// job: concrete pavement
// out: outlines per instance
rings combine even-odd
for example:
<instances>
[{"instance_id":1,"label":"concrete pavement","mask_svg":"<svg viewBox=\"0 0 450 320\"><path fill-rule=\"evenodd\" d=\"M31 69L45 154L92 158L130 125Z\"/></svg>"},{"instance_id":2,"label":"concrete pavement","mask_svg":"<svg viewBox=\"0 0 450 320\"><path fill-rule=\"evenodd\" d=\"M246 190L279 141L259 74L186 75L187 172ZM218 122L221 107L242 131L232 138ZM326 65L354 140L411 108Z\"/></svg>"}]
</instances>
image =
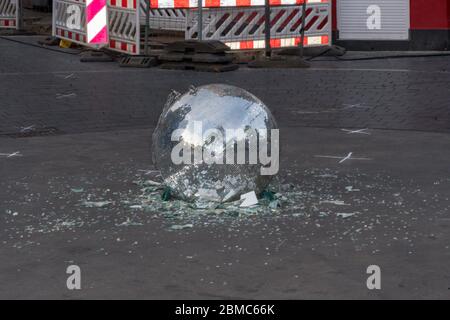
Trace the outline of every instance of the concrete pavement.
<instances>
[{"instance_id":1,"label":"concrete pavement","mask_svg":"<svg viewBox=\"0 0 450 320\"><path fill-rule=\"evenodd\" d=\"M0 155L0 298L206 298L265 298L269 299L332 298L429 298L448 299L450 283L449 199L450 181L448 161L449 157L450 73L446 70L450 58L431 58L418 65L417 59L356 62L315 61L311 70L253 70L245 68L221 75L153 69L119 69L116 63L79 63L77 57L7 42L0 40L0 154L21 153L10 157ZM276 215L233 217L194 216L177 218L162 211L147 211L130 207L142 193L133 181L147 178L151 165L150 136L169 89L184 91L189 85L222 82L243 87L261 98L273 112L279 124L282 144L281 182L290 201ZM72 292L66 288L66 267L74 263L82 269L82 290ZM377 264L382 269L382 289L370 291L366 286L366 267ZM112 202L103 208L88 208L82 204L87 200ZM334 156L345 157L350 151L356 157L367 157L367 161L347 160L341 164ZM171 231L171 225L193 223L193 227ZM352 133L352 129L369 129Z\"/></svg>"}]
</instances>

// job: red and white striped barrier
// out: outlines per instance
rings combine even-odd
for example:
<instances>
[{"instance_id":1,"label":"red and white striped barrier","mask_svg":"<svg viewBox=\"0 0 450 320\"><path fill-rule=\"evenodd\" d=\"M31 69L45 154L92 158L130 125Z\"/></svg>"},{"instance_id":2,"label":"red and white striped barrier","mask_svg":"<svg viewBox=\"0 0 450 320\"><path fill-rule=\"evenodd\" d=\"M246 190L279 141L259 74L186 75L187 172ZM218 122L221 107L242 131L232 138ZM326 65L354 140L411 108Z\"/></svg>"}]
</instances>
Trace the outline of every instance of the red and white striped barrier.
<instances>
[{"instance_id":1,"label":"red and white striped barrier","mask_svg":"<svg viewBox=\"0 0 450 320\"><path fill-rule=\"evenodd\" d=\"M242 50L261 49L265 49L265 40L252 40L246 41L225 42L226 45L230 47L231 50ZM298 46L301 41L301 37L297 37L291 38L270 39L270 47L273 48L291 47ZM305 46L322 46L330 44L329 40L329 36L325 35L326 36L315 36L305 37L303 44Z\"/></svg>"},{"instance_id":2,"label":"red and white striped barrier","mask_svg":"<svg viewBox=\"0 0 450 320\"><path fill-rule=\"evenodd\" d=\"M95 45L105 45L109 43L108 36L107 6L107 0L86 0L86 9L87 31L87 40L88 44Z\"/></svg>"},{"instance_id":3,"label":"red and white striped barrier","mask_svg":"<svg viewBox=\"0 0 450 320\"><path fill-rule=\"evenodd\" d=\"M237 7L264 6L265 4L265 0L203 0L203 8ZM181 9L198 8L198 0L151 0L151 8L156 9L176 8ZM298 5L303 4L305 0L270 0L270 5L273 6L294 5ZM306 2L310 4L321 3L328 3L330 0L306 0Z\"/></svg>"},{"instance_id":4,"label":"red and white striped barrier","mask_svg":"<svg viewBox=\"0 0 450 320\"><path fill-rule=\"evenodd\" d=\"M0 19L0 27L3 28L16 28L16 20L14 19Z\"/></svg>"},{"instance_id":5,"label":"red and white striped barrier","mask_svg":"<svg viewBox=\"0 0 450 320\"><path fill-rule=\"evenodd\" d=\"M144 9L148 0L53 0L53 34L60 38L69 40L87 46L97 46L101 44L112 50L131 55L141 55L141 24L145 17ZM219 40L228 45L232 50L261 49L265 48L264 22L264 0L202 0L208 14L202 24L203 40ZM303 0L271 0L271 35L270 46L274 48L298 46L300 42L301 14ZM331 9L330 0L306 0L308 4L305 16L305 38L303 42L305 47L331 45ZM182 11L185 24L180 30L185 32L185 40L195 40L198 36L198 11L188 9L197 7L197 0L150 0L153 7ZM170 20L170 16L164 18ZM176 19L181 19L175 15Z\"/></svg>"},{"instance_id":6,"label":"red and white striped barrier","mask_svg":"<svg viewBox=\"0 0 450 320\"><path fill-rule=\"evenodd\" d=\"M136 55L140 54L140 7L136 5L138 0L109 0L109 4L108 8L109 12L109 48L112 50L132 55Z\"/></svg>"},{"instance_id":7,"label":"red and white striped barrier","mask_svg":"<svg viewBox=\"0 0 450 320\"><path fill-rule=\"evenodd\" d=\"M53 35L85 46L98 47L102 45L112 50L132 55L139 54L139 47L140 41L139 36L139 10L136 6L136 0L53 0Z\"/></svg>"},{"instance_id":8,"label":"red and white striped barrier","mask_svg":"<svg viewBox=\"0 0 450 320\"><path fill-rule=\"evenodd\" d=\"M10 28L17 29L18 25L18 19L19 19L17 7L17 1L11 0L0 0L0 28Z\"/></svg>"},{"instance_id":9,"label":"red and white striped barrier","mask_svg":"<svg viewBox=\"0 0 450 320\"><path fill-rule=\"evenodd\" d=\"M265 49L265 19L266 15L264 7L242 7L240 8L207 8L207 18L203 19L203 23L199 25L197 10L187 10L187 25L185 35L187 40L197 40L199 33L199 28L202 27L202 40L218 40L228 45L232 50ZM301 36L304 19L305 37L302 44L306 47L330 45L331 35L331 8L329 3L308 4L304 14L301 6L275 6L270 9L270 48L277 48L298 46L301 42Z\"/></svg>"},{"instance_id":10,"label":"red and white striped barrier","mask_svg":"<svg viewBox=\"0 0 450 320\"><path fill-rule=\"evenodd\" d=\"M111 7L115 7L127 9L136 9L136 4L137 0L110 0L109 2Z\"/></svg>"}]
</instances>

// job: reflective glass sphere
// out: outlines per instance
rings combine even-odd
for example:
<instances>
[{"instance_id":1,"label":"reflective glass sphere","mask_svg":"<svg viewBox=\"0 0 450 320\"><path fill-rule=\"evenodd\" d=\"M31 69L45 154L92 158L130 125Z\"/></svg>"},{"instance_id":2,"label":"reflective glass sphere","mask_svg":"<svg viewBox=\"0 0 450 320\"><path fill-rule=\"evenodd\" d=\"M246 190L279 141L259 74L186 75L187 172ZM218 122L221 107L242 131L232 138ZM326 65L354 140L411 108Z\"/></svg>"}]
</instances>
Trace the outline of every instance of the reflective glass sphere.
<instances>
[{"instance_id":1,"label":"reflective glass sphere","mask_svg":"<svg viewBox=\"0 0 450 320\"><path fill-rule=\"evenodd\" d=\"M204 201L224 202L239 199L240 195L252 191L258 194L264 189L278 170L278 153L278 138L273 129L278 129L275 120L267 107L257 97L243 89L225 84L211 84L191 89L184 94L172 93L169 97L153 134L153 160L156 166L160 170L166 186L170 188L173 195L187 201ZM261 157L261 151L272 157L271 162ZM270 167L269 174L263 171Z\"/></svg>"}]
</instances>

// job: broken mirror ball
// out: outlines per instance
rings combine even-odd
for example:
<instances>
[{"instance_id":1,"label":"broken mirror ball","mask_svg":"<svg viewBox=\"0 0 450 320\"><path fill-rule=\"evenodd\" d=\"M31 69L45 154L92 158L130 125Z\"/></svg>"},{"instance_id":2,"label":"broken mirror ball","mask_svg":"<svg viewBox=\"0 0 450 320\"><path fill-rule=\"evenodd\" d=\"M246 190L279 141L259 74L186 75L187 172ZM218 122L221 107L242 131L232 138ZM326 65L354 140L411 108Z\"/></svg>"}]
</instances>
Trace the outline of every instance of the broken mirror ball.
<instances>
[{"instance_id":1,"label":"broken mirror ball","mask_svg":"<svg viewBox=\"0 0 450 320\"><path fill-rule=\"evenodd\" d=\"M165 184L173 196L190 202L199 201L227 202L239 199L240 195L253 191L257 194L263 191L274 175L278 172L279 138L276 121L264 103L252 94L241 88L223 84L211 84L198 87L192 87L184 95L174 92L170 94L153 135L153 162L160 171Z\"/></svg>"}]
</instances>

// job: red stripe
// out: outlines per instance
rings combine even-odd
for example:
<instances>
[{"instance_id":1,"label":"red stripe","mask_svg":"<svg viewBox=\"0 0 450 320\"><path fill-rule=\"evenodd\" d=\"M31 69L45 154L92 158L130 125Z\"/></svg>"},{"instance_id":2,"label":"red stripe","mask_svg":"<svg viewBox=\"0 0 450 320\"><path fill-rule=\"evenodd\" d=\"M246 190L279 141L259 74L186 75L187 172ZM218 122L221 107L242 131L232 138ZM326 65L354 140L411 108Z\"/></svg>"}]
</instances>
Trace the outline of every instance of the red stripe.
<instances>
[{"instance_id":1,"label":"red stripe","mask_svg":"<svg viewBox=\"0 0 450 320\"><path fill-rule=\"evenodd\" d=\"M93 44L99 44L108 43L108 33L107 26L104 26L97 34L94 38L91 39L90 43Z\"/></svg>"},{"instance_id":2,"label":"red stripe","mask_svg":"<svg viewBox=\"0 0 450 320\"><path fill-rule=\"evenodd\" d=\"M133 45L132 48L132 53L136 53L136 45Z\"/></svg>"},{"instance_id":3,"label":"red stripe","mask_svg":"<svg viewBox=\"0 0 450 320\"><path fill-rule=\"evenodd\" d=\"M326 36L322 36L321 43L322 44L329 44L329 36L325 35Z\"/></svg>"},{"instance_id":4,"label":"red stripe","mask_svg":"<svg viewBox=\"0 0 450 320\"><path fill-rule=\"evenodd\" d=\"M107 4L106 5L106 0L93 0L88 6L86 9L86 16L88 24Z\"/></svg>"},{"instance_id":5,"label":"red stripe","mask_svg":"<svg viewBox=\"0 0 450 320\"><path fill-rule=\"evenodd\" d=\"M173 8L190 8L189 0L174 0ZM221 0L204 0L205 2L204 7L221 7ZM247 7L251 6L251 0L236 0L236 7ZM270 5L277 6L282 5L281 0L270 0ZM160 8L159 5L158 0L151 0L151 8ZM310 4L310 0L294 0L297 5L303 4L305 1ZM320 0L321 3L328 3L330 0ZM111 0L111 5L115 4L116 0ZM162 9L169 8L165 6L161 6ZM121 0L123 4L127 0ZM134 2L134 8L136 8L136 4ZM136 2L136 0L133 1Z\"/></svg>"},{"instance_id":6,"label":"red stripe","mask_svg":"<svg viewBox=\"0 0 450 320\"><path fill-rule=\"evenodd\" d=\"M123 42L121 42L120 45L120 50L127 51L127 44Z\"/></svg>"},{"instance_id":7,"label":"red stripe","mask_svg":"<svg viewBox=\"0 0 450 320\"><path fill-rule=\"evenodd\" d=\"M301 37L296 37L298 38L295 38L294 42L295 46L299 45L301 41ZM307 38L306 36L303 42L303 45L306 46L307 44Z\"/></svg>"},{"instance_id":8,"label":"red stripe","mask_svg":"<svg viewBox=\"0 0 450 320\"><path fill-rule=\"evenodd\" d=\"M121 2L121 6L122 8L126 8L127 6L127 0L122 0Z\"/></svg>"},{"instance_id":9,"label":"red stripe","mask_svg":"<svg viewBox=\"0 0 450 320\"><path fill-rule=\"evenodd\" d=\"M116 0L110 0L111 7L112 6L116 6Z\"/></svg>"},{"instance_id":10,"label":"red stripe","mask_svg":"<svg viewBox=\"0 0 450 320\"><path fill-rule=\"evenodd\" d=\"M112 48L116 48L116 41L114 40L110 40L110 47Z\"/></svg>"},{"instance_id":11,"label":"red stripe","mask_svg":"<svg viewBox=\"0 0 450 320\"><path fill-rule=\"evenodd\" d=\"M254 41L241 41L240 44L240 49L253 49L254 45Z\"/></svg>"},{"instance_id":12,"label":"red stripe","mask_svg":"<svg viewBox=\"0 0 450 320\"><path fill-rule=\"evenodd\" d=\"M281 39L271 39L270 42L270 47L273 48L281 47Z\"/></svg>"},{"instance_id":13,"label":"red stripe","mask_svg":"<svg viewBox=\"0 0 450 320\"><path fill-rule=\"evenodd\" d=\"M75 38L76 41L80 41L80 36L81 35L77 34L76 33Z\"/></svg>"},{"instance_id":14,"label":"red stripe","mask_svg":"<svg viewBox=\"0 0 450 320\"><path fill-rule=\"evenodd\" d=\"M220 0L205 0L205 7L220 7Z\"/></svg>"},{"instance_id":15,"label":"red stripe","mask_svg":"<svg viewBox=\"0 0 450 320\"><path fill-rule=\"evenodd\" d=\"M251 0L236 0L236 6L250 6L251 4Z\"/></svg>"},{"instance_id":16,"label":"red stripe","mask_svg":"<svg viewBox=\"0 0 450 320\"><path fill-rule=\"evenodd\" d=\"M189 0L174 0L174 7L177 8L189 8Z\"/></svg>"},{"instance_id":17,"label":"red stripe","mask_svg":"<svg viewBox=\"0 0 450 320\"><path fill-rule=\"evenodd\" d=\"M5 25L4 23L5 26L9 26L9 21L7 20L4 21Z\"/></svg>"},{"instance_id":18,"label":"red stripe","mask_svg":"<svg viewBox=\"0 0 450 320\"><path fill-rule=\"evenodd\" d=\"M72 39L72 32L70 31L69 30L68 35L67 37L71 39Z\"/></svg>"}]
</instances>

